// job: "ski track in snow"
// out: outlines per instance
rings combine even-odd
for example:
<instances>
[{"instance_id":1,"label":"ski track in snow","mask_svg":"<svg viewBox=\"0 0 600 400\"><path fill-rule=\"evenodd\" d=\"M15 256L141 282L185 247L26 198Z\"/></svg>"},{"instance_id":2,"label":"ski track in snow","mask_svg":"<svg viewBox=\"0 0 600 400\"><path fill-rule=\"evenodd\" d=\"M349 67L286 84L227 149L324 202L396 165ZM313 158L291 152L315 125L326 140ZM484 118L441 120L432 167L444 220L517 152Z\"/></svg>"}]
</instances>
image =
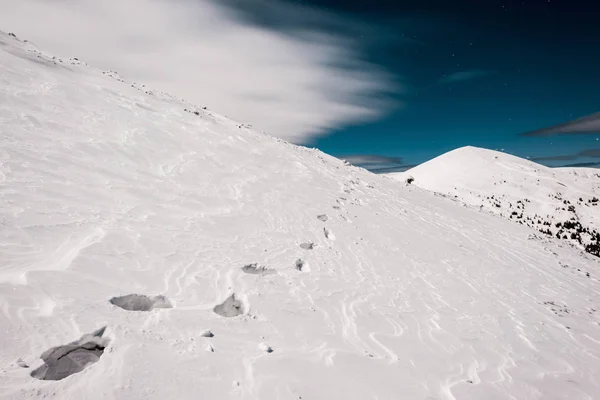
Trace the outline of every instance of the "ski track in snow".
<instances>
[{"instance_id":1,"label":"ski track in snow","mask_svg":"<svg viewBox=\"0 0 600 400\"><path fill-rule=\"evenodd\" d=\"M190 399L194 398L245 399L295 398L310 399L595 399L600 392L600 336L598 260L553 239L530 240L531 230L357 168L315 150L300 147L254 132L208 110L190 113L194 107L157 91L152 94L79 63L46 57L28 45L0 34L0 312L0 399L46 398L67 399ZM34 380L16 361L20 359L37 369L40 354L51 347L66 344L106 324L109 344L100 360L83 371L56 382ZM165 295L175 307L141 312L123 310L108 303L111 298L130 294ZM242 315L226 319L212 310L233 294L245 306ZM255 263L277 273L248 275L241 267ZM590 278L572 272L578 268L591 272ZM299 243L315 243L312 250L301 249ZM311 268L296 269L296 259ZM270 354L260 347L263 342L274 350ZM215 337L201 337L208 328Z\"/></svg>"}]
</instances>

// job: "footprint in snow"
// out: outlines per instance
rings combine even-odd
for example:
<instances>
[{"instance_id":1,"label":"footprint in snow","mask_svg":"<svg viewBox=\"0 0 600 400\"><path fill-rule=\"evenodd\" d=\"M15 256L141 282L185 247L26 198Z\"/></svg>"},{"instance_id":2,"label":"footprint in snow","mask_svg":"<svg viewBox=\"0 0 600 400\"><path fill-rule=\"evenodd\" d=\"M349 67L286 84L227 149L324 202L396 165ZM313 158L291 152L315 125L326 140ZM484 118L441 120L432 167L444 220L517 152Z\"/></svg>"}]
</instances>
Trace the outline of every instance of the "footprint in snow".
<instances>
[{"instance_id":1,"label":"footprint in snow","mask_svg":"<svg viewBox=\"0 0 600 400\"><path fill-rule=\"evenodd\" d=\"M90 334L84 335L77 341L61 346L54 347L45 351L40 357L44 361L43 365L31 372L31 377L42 380L61 380L71 375L82 371L90 365L99 361L108 343L108 339L102 337L106 328L106 326Z\"/></svg>"},{"instance_id":2,"label":"footprint in snow","mask_svg":"<svg viewBox=\"0 0 600 400\"><path fill-rule=\"evenodd\" d=\"M314 243L310 242L308 242L300 244L300 247L305 250L313 250L315 246Z\"/></svg>"},{"instance_id":3,"label":"footprint in snow","mask_svg":"<svg viewBox=\"0 0 600 400\"><path fill-rule=\"evenodd\" d=\"M161 295L149 297L151 296L135 294L128 295L110 298L110 303L116 306L129 311L150 311L157 308L173 308L171 301L166 297Z\"/></svg>"},{"instance_id":4,"label":"footprint in snow","mask_svg":"<svg viewBox=\"0 0 600 400\"><path fill-rule=\"evenodd\" d=\"M318 219L323 222L326 222L328 220L328 216L324 214L320 215L318 215L317 218Z\"/></svg>"},{"instance_id":5,"label":"footprint in snow","mask_svg":"<svg viewBox=\"0 0 600 400\"><path fill-rule=\"evenodd\" d=\"M301 259L298 259L295 263L295 269L301 272L306 272L310 271L309 264Z\"/></svg>"},{"instance_id":6,"label":"footprint in snow","mask_svg":"<svg viewBox=\"0 0 600 400\"><path fill-rule=\"evenodd\" d=\"M260 266L256 263L252 264L247 264L240 269L244 272L248 274L261 275L267 275L276 274L277 272L264 266Z\"/></svg>"},{"instance_id":7,"label":"footprint in snow","mask_svg":"<svg viewBox=\"0 0 600 400\"><path fill-rule=\"evenodd\" d=\"M232 294L222 303L215 306L212 310L218 315L229 318L236 317L245 313L247 308L243 302L236 298L236 294Z\"/></svg>"}]
</instances>

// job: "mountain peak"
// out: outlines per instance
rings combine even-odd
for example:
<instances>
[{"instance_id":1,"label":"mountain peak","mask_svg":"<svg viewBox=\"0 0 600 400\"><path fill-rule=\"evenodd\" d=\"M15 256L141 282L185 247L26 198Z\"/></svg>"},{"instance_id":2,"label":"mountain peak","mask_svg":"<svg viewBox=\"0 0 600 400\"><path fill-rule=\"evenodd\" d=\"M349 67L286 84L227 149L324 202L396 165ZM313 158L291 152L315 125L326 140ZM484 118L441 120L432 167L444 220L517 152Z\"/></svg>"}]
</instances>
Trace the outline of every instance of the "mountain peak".
<instances>
[{"instance_id":1,"label":"mountain peak","mask_svg":"<svg viewBox=\"0 0 600 400\"><path fill-rule=\"evenodd\" d=\"M598 199L600 195L600 174L597 169L575 168L551 168L511 155L496 151L472 147L463 147L444 154L403 173L389 175L396 179L404 180L409 176L413 179L414 185L430 191L450 196L465 204L511 220L517 223L531 227L549 236L564 239L571 244L597 255L600 244L600 212Z\"/></svg>"}]
</instances>

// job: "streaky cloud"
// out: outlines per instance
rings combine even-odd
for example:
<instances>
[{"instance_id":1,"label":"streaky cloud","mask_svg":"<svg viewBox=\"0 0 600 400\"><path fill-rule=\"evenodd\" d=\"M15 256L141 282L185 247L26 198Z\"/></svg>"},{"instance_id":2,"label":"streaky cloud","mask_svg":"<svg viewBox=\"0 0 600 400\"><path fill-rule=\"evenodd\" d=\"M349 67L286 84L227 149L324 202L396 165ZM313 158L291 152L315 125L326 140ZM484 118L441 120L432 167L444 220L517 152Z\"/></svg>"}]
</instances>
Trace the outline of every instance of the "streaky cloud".
<instances>
[{"instance_id":1,"label":"streaky cloud","mask_svg":"<svg viewBox=\"0 0 600 400\"><path fill-rule=\"evenodd\" d=\"M580 157L587 157L596 158L600 158L600 148L596 149L590 149L582 151L579 154Z\"/></svg>"},{"instance_id":2,"label":"streaky cloud","mask_svg":"<svg viewBox=\"0 0 600 400\"><path fill-rule=\"evenodd\" d=\"M443 77L438 81L441 83L451 83L462 82L476 79L488 76L493 74L495 72L488 70L484 70L477 69L473 70L462 71L450 74Z\"/></svg>"},{"instance_id":3,"label":"streaky cloud","mask_svg":"<svg viewBox=\"0 0 600 400\"><path fill-rule=\"evenodd\" d=\"M600 168L600 162L583 162L579 163L576 163L561 165L558 167L566 167L577 168L575 167L584 168Z\"/></svg>"},{"instance_id":4,"label":"streaky cloud","mask_svg":"<svg viewBox=\"0 0 600 400\"><path fill-rule=\"evenodd\" d=\"M392 157L377 155L348 155L346 156L338 157L347 161L352 164L358 165L359 164L402 164L402 157Z\"/></svg>"},{"instance_id":5,"label":"streaky cloud","mask_svg":"<svg viewBox=\"0 0 600 400\"><path fill-rule=\"evenodd\" d=\"M573 154L569 155L556 155L550 156L534 157L529 160L536 162L545 161L570 161L575 160L578 158L577 154Z\"/></svg>"},{"instance_id":6,"label":"streaky cloud","mask_svg":"<svg viewBox=\"0 0 600 400\"><path fill-rule=\"evenodd\" d=\"M600 112L598 112L593 114L568 122L557 125L523 133L519 135L532 137L541 136L549 136L563 134L596 134L600 133Z\"/></svg>"},{"instance_id":7,"label":"streaky cloud","mask_svg":"<svg viewBox=\"0 0 600 400\"><path fill-rule=\"evenodd\" d=\"M352 154L354 155L338 156L338 158L345 160L351 164L368 170L375 173L402 172L415 166L416 165L406 165L404 162L402 157L396 157L368 154Z\"/></svg>"},{"instance_id":8,"label":"streaky cloud","mask_svg":"<svg viewBox=\"0 0 600 400\"><path fill-rule=\"evenodd\" d=\"M257 23L228 2L215 0L102 0L30 0L24 1L0 0L0 29L10 31L59 56L79 58L99 68L115 70L128 79L141 82L152 88L168 92L274 135L296 143L304 143L331 130L376 119L398 106L389 96L390 91L395 93L400 87L387 72L365 60L356 35L340 33L330 28L352 23L342 17L281 1L263 2L261 12L284 16L293 23L293 29L285 29L281 26Z\"/></svg>"},{"instance_id":9,"label":"streaky cloud","mask_svg":"<svg viewBox=\"0 0 600 400\"><path fill-rule=\"evenodd\" d=\"M600 147L595 149L588 149L577 152L576 153L559 155L546 156L536 157L531 158L531 160L536 162L543 161L574 161L583 158L600 158Z\"/></svg>"},{"instance_id":10,"label":"streaky cloud","mask_svg":"<svg viewBox=\"0 0 600 400\"><path fill-rule=\"evenodd\" d=\"M405 172L419 165L417 164L406 164L408 165L403 165L395 167L390 167L380 168L370 169L370 172L377 174L384 174L398 172Z\"/></svg>"}]
</instances>

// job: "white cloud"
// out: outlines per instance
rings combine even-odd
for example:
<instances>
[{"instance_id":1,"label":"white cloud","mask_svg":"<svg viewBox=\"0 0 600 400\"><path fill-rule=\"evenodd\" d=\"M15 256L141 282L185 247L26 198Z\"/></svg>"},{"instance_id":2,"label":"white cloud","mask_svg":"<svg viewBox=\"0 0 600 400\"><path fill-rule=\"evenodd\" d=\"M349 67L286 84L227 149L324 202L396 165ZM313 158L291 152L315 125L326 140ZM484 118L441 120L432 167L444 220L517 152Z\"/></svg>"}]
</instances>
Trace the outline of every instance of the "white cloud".
<instances>
[{"instance_id":1,"label":"white cloud","mask_svg":"<svg viewBox=\"0 0 600 400\"><path fill-rule=\"evenodd\" d=\"M347 155L338 157L345 160L352 164L357 165L366 166L364 165L373 166L392 166L401 165L403 162L402 158L398 157L392 157L377 155L362 155L359 154L355 155Z\"/></svg>"},{"instance_id":2,"label":"white cloud","mask_svg":"<svg viewBox=\"0 0 600 400\"><path fill-rule=\"evenodd\" d=\"M230 8L219 6L217 0L0 0L0 30L14 32L21 38L28 39L43 50L67 57L77 57L99 68L116 70L123 76L184 98L285 139L302 142L331 128L378 117L391 106L389 102L376 99L378 93L391 89L392 84L386 75L372 65L361 60L350 38L337 36L310 27L310 32L299 35L291 35L247 22ZM285 7L291 15L298 7L277 3L277 7ZM319 14L322 22L335 17L325 14Z\"/></svg>"},{"instance_id":3,"label":"white cloud","mask_svg":"<svg viewBox=\"0 0 600 400\"><path fill-rule=\"evenodd\" d=\"M560 134L595 134L600 133L600 112L561 124L521 134L524 136L548 136Z\"/></svg>"}]
</instances>

